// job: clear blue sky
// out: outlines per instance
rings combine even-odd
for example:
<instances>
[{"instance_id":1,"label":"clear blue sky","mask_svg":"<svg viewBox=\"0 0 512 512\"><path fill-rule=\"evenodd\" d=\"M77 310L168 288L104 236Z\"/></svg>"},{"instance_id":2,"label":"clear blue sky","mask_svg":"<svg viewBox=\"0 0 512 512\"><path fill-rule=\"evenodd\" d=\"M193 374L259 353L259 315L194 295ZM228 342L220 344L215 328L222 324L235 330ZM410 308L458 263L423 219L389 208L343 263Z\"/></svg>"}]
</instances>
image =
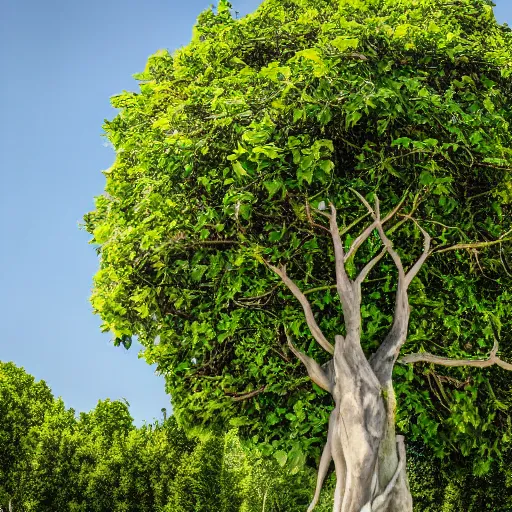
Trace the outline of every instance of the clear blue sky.
<instances>
[{"instance_id":1,"label":"clear blue sky","mask_svg":"<svg viewBox=\"0 0 512 512\"><path fill-rule=\"evenodd\" d=\"M49 384L56 396L62 396L67 406L83 411L93 408L99 398L127 398L137 424L160 417L160 408L169 406L169 397L165 395L163 379L154 375L154 369L137 357L137 346L127 352L112 345L109 336L99 333L99 318L93 315L88 300L93 275L99 265L93 248L87 245L89 236L77 227L84 213L93 208L93 197L102 193L105 178L100 171L112 165L114 155L100 136L103 120L116 114L109 104L109 97L123 90L137 90L132 74L143 70L147 57L160 48L175 49L189 41L195 17L212 2L205 0L87 0L3 0L0 22L0 60L2 67L0 86L0 176L0 221L3 226L0 237L0 323L3 327L0 337L0 361L12 361ZM496 0L495 12L499 21L512 23L512 1ZM255 9L261 0L232 0L235 8L243 15Z\"/></svg>"}]
</instances>

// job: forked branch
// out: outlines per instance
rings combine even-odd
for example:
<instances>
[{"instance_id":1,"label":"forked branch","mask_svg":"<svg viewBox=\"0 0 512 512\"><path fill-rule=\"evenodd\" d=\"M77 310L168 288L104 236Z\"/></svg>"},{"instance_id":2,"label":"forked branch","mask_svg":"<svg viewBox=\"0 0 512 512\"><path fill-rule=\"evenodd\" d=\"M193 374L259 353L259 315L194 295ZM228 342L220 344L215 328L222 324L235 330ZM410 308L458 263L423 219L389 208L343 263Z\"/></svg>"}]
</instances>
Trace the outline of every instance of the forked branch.
<instances>
[{"instance_id":1,"label":"forked branch","mask_svg":"<svg viewBox=\"0 0 512 512\"><path fill-rule=\"evenodd\" d=\"M374 219L375 228L376 228L383 243L387 251L392 258L399 272L399 279L405 280L405 275L401 259L397 252L394 250L392 242L386 235L384 231L382 221L380 215L380 205L378 197L375 195L375 209L372 209L371 207L364 197L356 191L355 192L371 214Z\"/></svg>"},{"instance_id":2,"label":"forked branch","mask_svg":"<svg viewBox=\"0 0 512 512\"><path fill-rule=\"evenodd\" d=\"M403 364L410 364L420 362L425 362L450 367L456 367L465 366L485 368L490 366L497 365L506 370L512 371L512 364L502 361L497 355L499 347L498 342L495 343L488 359L482 360L472 360L454 359L436 356L429 353L418 353L405 355L398 361Z\"/></svg>"},{"instance_id":3,"label":"forked branch","mask_svg":"<svg viewBox=\"0 0 512 512\"><path fill-rule=\"evenodd\" d=\"M376 227L377 226L377 222L374 218L374 222L367 227L352 243L350 248L345 255L345 262L350 258L355 255L358 249L368 238ZM385 218L380 221L383 225L384 224L394 217L400 209L405 201L407 197L407 193L406 193L396 207L392 211L387 214ZM374 213L372 208L368 204L364 198L354 190L353 190L363 203L369 209L369 213Z\"/></svg>"},{"instance_id":4,"label":"forked branch","mask_svg":"<svg viewBox=\"0 0 512 512\"><path fill-rule=\"evenodd\" d=\"M370 362L380 382L383 383L390 379L392 370L401 347L406 339L409 320L409 304L407 291L410 284L428 257L431 239L427 232L412 219L418 226L424 237L424 252L407 273L405 273L401 258L395 250L391 241L387 236L384 230L380 214L380 203L376 196L375 205L373 209L363 196L354 190L353 192L358 196L372 216L377 230L386 250L392 258L398 271L398 278L394 316L392 327L382 344L371 358Z\"/></svg>"},{"instance_id":5,"label":"forked branch","mask_svg":"<svg viewBox=\"0 0 512 512\"><path fill-rule=\"evenodd\" d=\"M364 280L373 267L380 261L385 254L386 254L387 250L385 247L380 253L376 256L363 268L358 276L355 280L356 285L360 285Z\"/></svg>"}]
</instances>

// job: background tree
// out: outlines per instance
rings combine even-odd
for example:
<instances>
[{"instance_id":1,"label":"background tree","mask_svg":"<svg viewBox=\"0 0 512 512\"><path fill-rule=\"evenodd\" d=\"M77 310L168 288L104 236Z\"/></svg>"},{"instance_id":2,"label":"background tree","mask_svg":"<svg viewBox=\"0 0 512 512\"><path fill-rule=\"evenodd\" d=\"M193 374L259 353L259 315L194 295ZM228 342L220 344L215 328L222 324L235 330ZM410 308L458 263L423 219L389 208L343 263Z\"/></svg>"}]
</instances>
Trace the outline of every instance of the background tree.
<instances>
[{"instance_id":1,"label":"background tree","mask_svg":"<svg viewBox=\"0 0 512 512\"><path fill-rule=\"evenodd\" d=\"M66 410L60 399L53 399L41 422L28 432L30 452L20 451L11 462L9 482L14 482L14 489L1 504L5 511L11 498L14 512L52 512L56 510L83 512L98 510L102 512L148 510L160 511L173 510L177 497L184 504L190 495L185 485L186 495L176 497L175 486L181 475L197 475L200 480L191 483L197 498L208 489L212 479L220 483L219 512L303 512L308 504L315 485L316 471L307 468L294 474L280 464L285 460L283 452L275 459L269 459L254 447L244 447L235 428L226 434L217 433L213 457L198 456L212 438L188 439L172 416L165 421L126 430L125 404L121 402L119 407L101 403L102 417L106 418L105 410L118 413L112 415L121 419L120 428L126 434L115 437L108 450L100 450L101 456L92 457L98 446L94 439L98 431L91 438L80 426L72 410ZM408 465L415 510L423 512L480 512L484 510L506 512L511 510L512 497L511 450L505 451L502 460L483 477L471 476L471 460L435 459L431 451L420 443L413 443L409 449ZM28 405L21 400L10 401L5 389L12 388L11 379L17 383L30 380L32 386L49 390L43 382L36 383L20 368L3 363L9 370L0 374L0 394L2 411L9 405L13 418ZM316 509L320 512L332 511L335 479L332 473L326 480L327 492L323 493ZM1 439L9 439L18 426L3 422L0 433ZM98 482L101 474L116 487L110 488ZM191 469L189 455L193 451L197 467ZM0 484L5 489L5 480L3 475Z\"/></svg>"},{"instance_id":2,"label":"background tree","mask_svg":"<svg viewBox=\"0 0 512 512\"><path fill-rule=\"evenodd\" d=\"M41 424L34 427L36 439L30 454L30 471L28 475L26 489L22 500L14 511L21 510L45 512L55 510L81 510L78 506L82 500L82 491L79 480L80 466L77 462L76 453L83 442L83 438L78 431L74 410L65 408L62 399L55 399L47 411Z\"/></svg>"},{"instance_id":3,"label":"background tree","mask_svg":"<svg viewBox=\"0 0 512 512\"><path fill-rule=\"evenodd\" d=\"M8 510L9 502L16 508L24 497L26 488L30 480L32 455L36 439L37 430L43 422L46 414L52 408L54 399L50 390L44 382L35 382L33 377L11 363L0 362L0 505L4 510Z\"/></svg>"}]
</instances>

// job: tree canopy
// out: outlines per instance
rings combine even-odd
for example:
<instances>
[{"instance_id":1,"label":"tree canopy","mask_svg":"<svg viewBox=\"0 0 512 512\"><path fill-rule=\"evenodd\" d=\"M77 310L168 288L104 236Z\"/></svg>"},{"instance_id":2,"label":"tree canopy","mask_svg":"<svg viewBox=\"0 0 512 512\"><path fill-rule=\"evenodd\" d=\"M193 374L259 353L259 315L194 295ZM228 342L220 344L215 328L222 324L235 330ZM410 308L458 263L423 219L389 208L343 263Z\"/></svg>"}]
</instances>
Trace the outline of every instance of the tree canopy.
<instances>
[{"instance_id":1,"label":"tree canopy","mask_svg":"<svg viewBox=\"0 0 512 512\"><path fill-rule=\"evenodd\" d=\"M84 218L100 256L100 268L95 277L92 304L116 342L128 348L134 335L145 345L145 358L164 374L178 420L182 426L239 427L242 435L297 470L308 455L317 456L325 436L331 403L326 392L311 383L287 347L284 326L290 329L299 348L322 362L326 359L311 337L299 304L265 263L287 264L287 271L312 303L319 327L329 339L340 333L341 306L336 298L332 243L322 211L330 200L335 204L346 249L370 218L351 188L369 199L377 192L383 212L400 205L400 215L385 227L405 265L418 259L423 237L415 221L432 236L432 253L410 288L411 318L405 352L425 351L464 359L488 354L497 339L504 357L512 357L512 273L510 260L512 185L510 117L512 54L510 29L496 24L490 0L265 0L254 13L241 19L233 18L228 2L221 0L218 6L199 15L191 43L171 54L164 49L149 58L145 71L136 75L141 91L121 93L111 100L120 113L103 127L118 156L106 175L105 194L96 197L96 209ZM512 401L506 375L500 369L440 369L422 365L397 367L394 375L398 404L398 430L430 445L438 457L455 451L474 458L476 472L484 473L510 442L511 424L507 410ZM364 324L362 344L369 354L379 346L391 323L397 271L387 255L364 285L362 313ZM347 265L352 275L381 250L379 238L375 233Z\"/></svg>"}]
</instances>

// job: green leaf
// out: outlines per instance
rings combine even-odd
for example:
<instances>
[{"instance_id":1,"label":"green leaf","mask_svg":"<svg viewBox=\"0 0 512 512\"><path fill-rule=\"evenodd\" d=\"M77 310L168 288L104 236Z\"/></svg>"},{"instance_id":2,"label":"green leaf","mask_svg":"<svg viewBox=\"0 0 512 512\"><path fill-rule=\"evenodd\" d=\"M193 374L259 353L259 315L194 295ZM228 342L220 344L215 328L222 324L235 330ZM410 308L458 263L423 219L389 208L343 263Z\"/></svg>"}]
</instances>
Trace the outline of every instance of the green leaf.
<instances>
[{"instance_id":1,"label":"green leaf","mask_svg":"<svg viewBox=\"0 0 512 512\"><path fill-rule=\"evenodd\" d=\"M355 126L360 119L361 119L362 115L360 112L355 111L348 114L347 113L346 119L346 123L345 121L346 128L349 128Z\"/></svg>"},{"instance_id":2,"label":"green leaf","mask_svg":"<svg viewBox=\"0 0 512 512\"><path fill-rule=\"evenodd\" d=\"M335 165L331 160L320 160L322 161L318 162L318 166L327 174L331 174L329 173L334 169Z\"/></svg>"},{"instance_id":3,"label":"green leaf","mask_svg":"<svg viewBox=\"0 0 512 512\"><path fill-rule=\"evenodd\" d=\"M274 456L280 466L283 467L286 465L287 459L288 458L287 453L281 450L276 450L278 451L274 452Z\"/></svg>"},{"instance_id":4,"label":"green leaf","mask_svg":"<svg viewBox=\"0 0 512 512\"><path fill-rule=\"evenodd\" d=\"M260 69L260 76L268 78L274 81L278 81L284 78L286 80L290 78L291 74L291 70L289 66L280 66L278 62L271 62L267 67Z\"/></svg>"},{"instance_id":5,"label":"green leaf","mask_svg":"<svg viewBox=\"0 0 512 512\"><path fill-rule=\"evenodd\" d=\"M191 277L193 281L200 281L208 268L208 266L204 265L196 265L191 273Z\"/></svg>"},{"instance_id":6,"label":"green leaf","mask_svg":"<svg viewBox=\"0 0 512 512\"><path fill-rule=\"evenodd\" d=\"M397 25L394 31L393 37L396 38L400 38L404 37L407 33L409 29L410 25L406 24L402 24L404 25Z\"/></svg>"},{"instance_id":7,"label":"green leaf","mask_svg":"<svg viewBox=\"0 0 512 512\"><path fill-rule=\"evenodd\" d=\"M411 143L412 142L410 138L406 137L401 137L392 141L391 145L392 147L397 146L401 146L407 148L408 148Z\"/></svg>"},{"instance_id":8,"label":"green leaf","mask_svg":"<svg viewBox=\"0 0 512 512\"><path fill-rule=\"evenodd\" d=\"M311 184L313 179L313 167L309 167L305 169L299 168L297 171L297 178L299 182L299 184L302 184L304 180L305 181L309 184Z\"/></svg>"},{"instance_id":9,"label":"green leaf","mask_svg":"<svg viewBox=\"0 0 512 512\"><path fill-rule=\"evenodd\" d=\"M493 103L490 99L491 98L485 98L483 102L484 106L487 110L487 111L492 113L495 109L495 107Z\"/></svg>"},{"instance_id":10,"label":"green leaf","mask_svg":"<svg viewBox=\"0 0 512 512\"><path fill-rule=\"evenodd\" d=\"M426 146L430 147L434 147L438 145L439 141L437 139L433 138L428 138L423 141L423 142Z\"/></svg>"},{"instance_id":11,"label":"green leaf","mask_svg":"<svg viewBox=\"0 0 512 512\"><path fill-rule=\"evenodd\" d=\"M279 231L271 231L269 235L269 241L271 242L275 242L281 239L282 235L283 234Z\"/></svg>"},{"instance_id":12,"label":"green leaf","mask_svg":"<svg viewBox=\"0 0 512 512\"><path fill-rule=\"evenodd\" d=\"M323 60L319 54L317 49L313 48L309 48L311 49L308 49L297 52L296 56L299 56L313 61L320 64L323 64Z\"/></svg>"},{"instance_id":13,"label":"green leaf","mask_svg":"<svg viewBox=\"0 0 512 512\"><path fill-rule=\"evenodd\" d=\"M244 168L240 162L236 161L234 162L232 162L232 166L238 178L240 178L248 175L247 171Z\"/></svg>"},{"instance_id":14,"label":"green leaf","mask_svg":"<svg viewBox=\"0 0 512 512\"><path fill-rule=\"evenodd\" d=\"M268 198L270 199L272 196L280 190L283 184L282 181L266 181L268 182L264 182L264 185L267 190L269 194Z\"/></svg>"},{"instance_id":15,"label":"green leaf","mask_svg":"<svg viewBox=\"0 0 512 512\"><path fill-rule=\"evenodd\" d=\"M423 185L429 185L433 183L434 182L434 178L432 174L430 172L426 171L422 171L422 172L420 175L420 183Z\"/></svg>"},{"instance_id":16,"label":"green leaf","mask_svg":"<svg viewBox=\"0 0 512 512\"><path fill-rule=\"evenodd\" d=\"M317 118L321 125L326 125L331 121L332 117L332 113L330 109L326 107L326 108L322 109L320 113L318 114Z\"/></svg>"},{"instance_id":17,"label":"green leaf","mask_svg":"<svg viewBox=\"0 0 512 512\"><path fill-rule=\"evenodd\" d=\"M354 49L358 47L359 43L359 39L351 37L340 36L333 39L330 43L339 50L343 52L349 49Z\"/></svg>"},{"instance_id":18,"label":"green leaf","mask_svg":"<svg viewBox=\"0 0 512 512\"><path fill-rule=\"evenodd\" d=\"M279 157L279 155L278 148L272 145L266 145L264 146L260 146L254 147L252 151L257 154L262 154L266 156L271 159L275 159Z\"/></svg>"},{"instance_id":19,"label":"green leaf","mask_svg":"<svg viewBox=\"0 0 512 512\"><path fill-rule=\"evenodd\" d=\"M304 109L294 109L293 114L293 122L296 123L300 120L303 120L305 117L305 113Z\"/></svg>"}]
</instances>

